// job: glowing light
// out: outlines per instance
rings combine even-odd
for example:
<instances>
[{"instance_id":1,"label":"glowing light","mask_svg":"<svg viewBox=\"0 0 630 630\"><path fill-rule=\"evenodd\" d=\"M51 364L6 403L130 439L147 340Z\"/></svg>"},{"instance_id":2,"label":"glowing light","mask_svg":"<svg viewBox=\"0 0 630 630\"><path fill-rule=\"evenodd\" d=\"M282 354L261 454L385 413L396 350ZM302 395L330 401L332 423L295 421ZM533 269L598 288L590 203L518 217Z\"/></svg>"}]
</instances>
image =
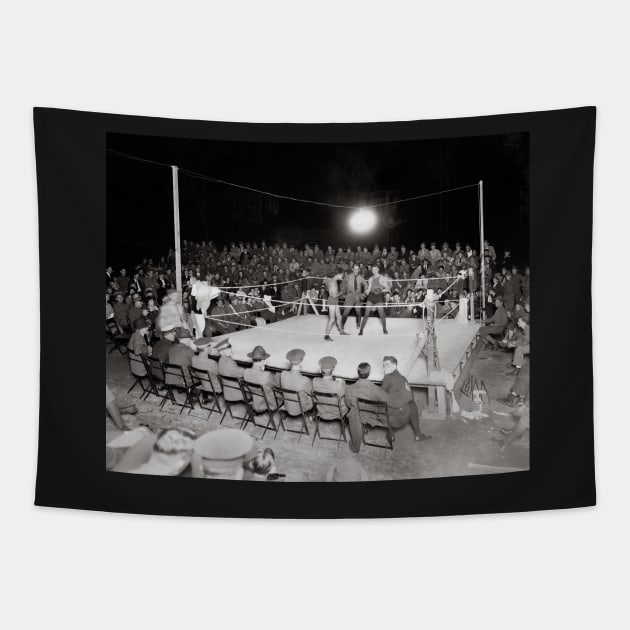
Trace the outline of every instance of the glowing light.
<instances>
[{"instance_id":1,"label":"glowing light","mask_svg":"<svg viewBox=\"0 0 630 630\"><path fill-rule=\"evenodd\" d=\"M377 221L376 213L371 208L360 208L350 216L349 223L351 230L359 234L366 233L373 229L376 225Z\"/></svg>"}]
</instances>

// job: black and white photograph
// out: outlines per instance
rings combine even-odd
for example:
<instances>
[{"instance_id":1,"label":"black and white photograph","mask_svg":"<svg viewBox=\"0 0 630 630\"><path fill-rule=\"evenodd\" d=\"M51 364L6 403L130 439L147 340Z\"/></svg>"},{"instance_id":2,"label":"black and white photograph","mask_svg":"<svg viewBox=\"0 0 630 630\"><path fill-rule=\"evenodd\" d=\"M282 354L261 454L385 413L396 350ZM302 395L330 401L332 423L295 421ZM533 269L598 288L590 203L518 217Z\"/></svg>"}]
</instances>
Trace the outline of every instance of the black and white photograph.
<instances>
[{"instance_id":1,"label":"black and white photograph","mask_svg":"<svg viewBox=\"0 0 630 630\"><path fill-rule=\"evenodd\" d=\"M106 145L106 256L105 265L106 470L118 473L277 482L356 482L504 474L530 470L530 350L529 133L522 133L382 142L342 143L244 142L107 133Z\"/></svg>"}]
</instances>

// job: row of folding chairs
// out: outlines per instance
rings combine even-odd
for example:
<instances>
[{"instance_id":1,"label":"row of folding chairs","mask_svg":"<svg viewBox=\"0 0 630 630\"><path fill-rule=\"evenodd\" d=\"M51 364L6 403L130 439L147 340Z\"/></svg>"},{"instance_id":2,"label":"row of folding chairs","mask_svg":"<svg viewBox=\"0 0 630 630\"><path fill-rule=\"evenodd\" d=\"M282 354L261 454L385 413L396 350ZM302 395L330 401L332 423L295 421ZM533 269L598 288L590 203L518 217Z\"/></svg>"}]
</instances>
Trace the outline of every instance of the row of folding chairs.
<instances>
[{"instance_id":1,"label":"row of folding chairs","mask_svg":"<svg viewBox=\"0 0 630 630\"><path fill-rule=\"evenodd\" d=\"M228 415L233 420L240 422L240 428L244 429L249 425L263 429L262 437L272 430L275 439L279 431L298 433L298 443L304 434L310 438L308 419L312 418L314 425L311 445L318 439L339 442L347 442L347 412L343 410L342 401L336 393L313 391L310 395L313 410L305 409L302 398L305 393L278 386L272 386L273 400L262 385L246 381L243 377L218 375L220 391L208 371L189 366L187 376L182 365L163 362L158 358L147 355L137 356L129 352L130 366L134 381L127 393L131 393L137 386L142 389L141 400L147 400L151 395L160 399L160 410L168 403L180 407L180 414L187 408L190 415L196 401L201 409L208 412L208 420L213 412L221 414L220 426ZM387 402L359 398L357 405L363 428L363 443L368 446L393 449L393 431L390 425ZM386 435L386 442L370 441L370 429L383 429ZM321 431L322 424L339 423L339 435L331 435ZM175 395L177 391L185 393L184 401L180 402ZM266 422L260 423L262 417L266 417ZM222 410L220 402L222 398L224 405ZM237 414L244 409L244 415Z\"/></svg>"},{"instance_id":2,"label":"row of folding chairs","mask_svg":"<svg viewBox=\"0 0 630 630\"><path fill-rule=\"evenodd\" d=\"M130 339L130 335L121 331L115 321L116 320L111 319L106 321L105 327L106 347L110 346L108 353L109 354L117 350L121 355L128 354L127 345Z\"/></svg>"}]
</instances>

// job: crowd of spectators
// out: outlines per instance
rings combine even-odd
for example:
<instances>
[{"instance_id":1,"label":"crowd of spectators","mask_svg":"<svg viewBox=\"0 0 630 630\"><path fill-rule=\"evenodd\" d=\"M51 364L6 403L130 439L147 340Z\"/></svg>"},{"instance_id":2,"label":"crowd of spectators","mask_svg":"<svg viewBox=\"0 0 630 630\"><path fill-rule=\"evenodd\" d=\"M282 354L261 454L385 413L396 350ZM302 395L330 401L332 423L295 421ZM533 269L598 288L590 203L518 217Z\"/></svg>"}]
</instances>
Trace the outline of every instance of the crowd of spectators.
<instances>
[{"instance_id":1,"label":"crowd of spectators","mask_svg":"<svg viewBox=\"0 0 630 630\"><path fill-rule=\"evenodd\" d=\"M286 355L291 369L278 375L265 369L267 355L260 346L251 351L252 367L245 369L233 361L228 340L211 346L212 337L291 316L301 308L326 310L327 293L325 280L350 270L368 280L375 265L390 282L391 290L383 295L388 317L423 317L423 303L430 288L440 296L436 316L445 318L456 311L462 297L473 300L475 313L481 313L486 323L478 332L488 345L512 353L510 367L516 378L510 395L514 403L522 406L528 393L518 375L529 352L529 268L513 266L509 250L499 258L493 246L486 240L483 261L470 245L421 244L417 250L398 247L321 248L316 245L297 248L279 244L233 242L219 249L212 243L182 242L182 302L177 295L173 250L159 260L145 259L133 266L131 275L126 268L106 270L106 328L128 335L128 350L131 357L156 356L165 363L180 365L187 380L191 367L206 370L216 391L221 391L220 374L240 378L268 389L267 411L275 412L273 387L290 387L303 394L302 409L312 414L314 388L338 394L349 422L351 450L356 453L360 447L363 429L356 405L358 396L386 401L393 411L405 409L400 418L393 414L395 428L410 423L417 441L427 438L419 429L420 413L404 378L397 372L395 357L384 357L394 373L379 387L369 381L369 364L359 364L356 383L348 385L333 375L334 357L321 358L322 377L312 379L299 371L304 352L297 349ZM205 328L194 330L194 318L196 313L208 313ZM135 362L136 376L142 376L142 360ZM485 304L481 299L482 276L485 280ZM189 388L193 381L181 383Z\"/></svg>"},{"instance_id":2,"label":"crowd of spectators","mask_svg":"<svg viewBox=\"0 0 630 630\"><path fill-rule=\"evenodd\" d=\"M482 304L481 277L481 260L477 251L468 244L455 243L453 248L446 241L441 245L421 243L418 249L409 249L405 246L338 248L306 245L300 248L279 244L233 242L220 248L212 242L195 243L182 241L183 311L188 314L197 310L193 286L201 282L220 289L221 293L207 311L214 320L206 335L225 334L256 324L257 317L269 323L298 312L299 304L305 294L309 299L306 312L312 312L312 306L326 313L327 292L324 279L358 265L360 276L369 280L372 265L378 265L381 274L391 281L391 290L383 295L383 302L387 308L387 317L422 317L422 307L428 288L444 293L438 304L437 318L455 315L461 297L472 298L476 314L483 310L486 319L492 317L496 308L495 299L500 296L508 312L529 301L529 268L513 266L509 250L499 258L494 247L486 241L484 254L485 304ZM111 266L106 269L106 318L114 320L121 331L133 331L135 321L142 316L148 320L150 330L155 331L159 309L169 290L176 286L174 253L171 249L167 255L157 259L144 259L133 266L132 271L122 267L116 274Z\"/></svg>"}]
</instances>

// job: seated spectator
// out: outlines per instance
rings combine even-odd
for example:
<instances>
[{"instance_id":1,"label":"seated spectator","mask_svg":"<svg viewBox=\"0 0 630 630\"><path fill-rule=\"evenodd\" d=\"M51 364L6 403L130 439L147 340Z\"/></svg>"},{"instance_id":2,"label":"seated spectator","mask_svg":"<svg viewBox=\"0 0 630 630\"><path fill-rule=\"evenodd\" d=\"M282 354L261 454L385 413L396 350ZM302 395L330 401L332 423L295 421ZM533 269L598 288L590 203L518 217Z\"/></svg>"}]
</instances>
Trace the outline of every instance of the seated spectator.
<instances>
[{"instance_id":1,"label":"seated spectator","mask_svg":"<svg viewBox=\"0 0 630 630\"><path fill-rule=\"evenodd\" d=\"M134 321L134 332L130 338L127 346L129 353L140 359L143 354L150 355L151 353L151 348L148 344L147 339L148 331L147 322L143 317ZM131 365L133 373L139 376L144 376L146 372L139 362L132 361Z\"/></svg>"},{"instance_id":2,"label":"seated spectator","mask_svg":"<svg viewBox=\"0 0 630 630\"><path fill-rule=\"evenodd\" d=\"M280 386L288 390L297 391L302 408L306 412L310 411L313 407L313 403L311 395L312 391L312 381L301 373L301 367L305 354L304 350L298 349L293 349L287 353L286 357L290 364L290 370L280 373ZM292 416L298 416L301 412L298 402L290 400L285 400L284 407L287 413Z\"/></svg>"},{"instance_id":3,"label":"seated spectator","mask_svg":"<svg viewBox=\"0 0 630 630\"><path fill-rule=\"evenodd\" d=\"M212 356L216 356L216 352L211 345L212 339L208 337L203 337L194 341L197 350L191 361L191 366L196 369L203 370L209 374L209 377L215 392L220 393L222 390L218 375L219 374L218 361ZM202 383L202 388L211 392L207 383Z\"/></svg>"},{"instance_id":4,"label":"seated spectator","mask_svg":"<svg viewBox=\"0 0 630 630\"><path fill-rule=\"evenodd\" d=\"M414 440L418 442L432 438L421 432L419 421L421 413L414 398L406 378L397 370L397 359L392 356L384 356L383 361L383 368L385 375L381 386L387 395L390 425L394 429L399 429L406 424L410 424L414 434Z\"/></svg>"},{"instance_id":5,"label":"seated spectator","mask_svg":"<svg viewBox=\"0 0 630 630\"><path fill-rule=\"evenodd\" d=\"M357 369L358 379L355 383L347 387L345 393L345 399L349 409L348 417L350 434L350 440L349 447L352 452L358 453L361 447L363 432L363 426L362 422L367 419L361 418L358 408L358 398L383 402L387 401L387 396L383 389L372 382L368 380L371 372L371 365L365 361L359 364ZM374 413L372 418L375 424L381 424L381 422L376 420L376 416Z\"/></svg>"},{"instance_id":6,"label":"seated spectator","mask_svg":"<svg viewBox=\"0 0 630 630\"><path fill-rule=\"evenodd\" d=\"M144 304L142 297L138 295L134 295L132 304L128 310L128 320L131 327L133 327L135 321L141 318L143 314L143 310Z\"/></svg>"},{"instance_id":7,"label":"seated spectator","mask_svg":"<svg viewBox=\"0 0 630 630\"><path fill-rule=\"evenodd\" d=\"M343 379L334 377L333 373L337 363L337 359L328 355L319 360L319 365L323 376L314 378L312 382L312 386L313 392L320 392L330 394L337 394L341 407L341 412L344 417L348 412L348 407L345 398L346 385ZM320 405L318 412L321 418L325 420L331 420L339 418L339 412L333 407L326 405Z\"/></svg>"},{"instance_id":8,"label":"seated spectator","mask_svg":"<svg viewBox=\"0 0 630 630\"><path fill-rule=\"evenodd\" d=\"M184 376L184 382L174 376L167 375L166 382L168 384L188 387L192 386L192 382L189 370L195 353L194 348L197 348L192 341L190 331L186 329L180 329L178 333L178 342L172 345L168 353L168 363L171 364L181 366Z\"/></svg>"},{"instance_id":9,"label":"seated spectator","mask_svg":"<svg viewBox=\"0 0 630 630\"><path fill-rule=\"evenodd\" d=\"M220 354L218 365L219 375L234 378L242 378L244 375L244 369L237 364L232 357L232 347L228 339L224 339L214 347ZM243 400L242 393L238 390L231 387L229 388L224 388L223 394L226 401L234 402Z\"/></svg>"},{"instance_id":10,"label":"seated spectator","mask_svg":"<svg viewBox=\"0 0 630 630\"><path fill-rule=\"evenodd\" d=\"M174 326L169 326L162 331L162 338L155 343L152 348L152 357L158 359L163 363L169 362L169 354L171 349L176 343L176 337L177 331ZM152 369L153 376L158 377L160 376L158 367Z\"/></svg>"},{"instance_id":11,"label":"seated spectator","mask_svg":"<svg viewBox=\"0 0 630 630\"><path fill-rule=\"evenodd\" d=\"M260 413L268 410L273 412L277 407L274 393L272 387L278 386L278 380L276 376L270 372L265 370L265 361L270 355L266 352L262 346L258 345L247 356L252 359L253 366L244 370L244 382L251 383L262 387L266 397L266 401L259 396L253 394L252 401L252 406L255 412Z\"/></svg>"},{"instance_id":12,"label":"seated spectator","mask_svg":"<svg viewBox=\"0 0 630 630\"><path fill-rule=\"evenodd\" d=\"M488 320L486 324L479 329L478 334L482 339L494 347L497 347L497 341L490 335L503 335L505 328L508 323L508 316L503 304L503 299L500 297L496 297L494 301L496 309L492 317Z\"/></svg>"}]
</instances>

